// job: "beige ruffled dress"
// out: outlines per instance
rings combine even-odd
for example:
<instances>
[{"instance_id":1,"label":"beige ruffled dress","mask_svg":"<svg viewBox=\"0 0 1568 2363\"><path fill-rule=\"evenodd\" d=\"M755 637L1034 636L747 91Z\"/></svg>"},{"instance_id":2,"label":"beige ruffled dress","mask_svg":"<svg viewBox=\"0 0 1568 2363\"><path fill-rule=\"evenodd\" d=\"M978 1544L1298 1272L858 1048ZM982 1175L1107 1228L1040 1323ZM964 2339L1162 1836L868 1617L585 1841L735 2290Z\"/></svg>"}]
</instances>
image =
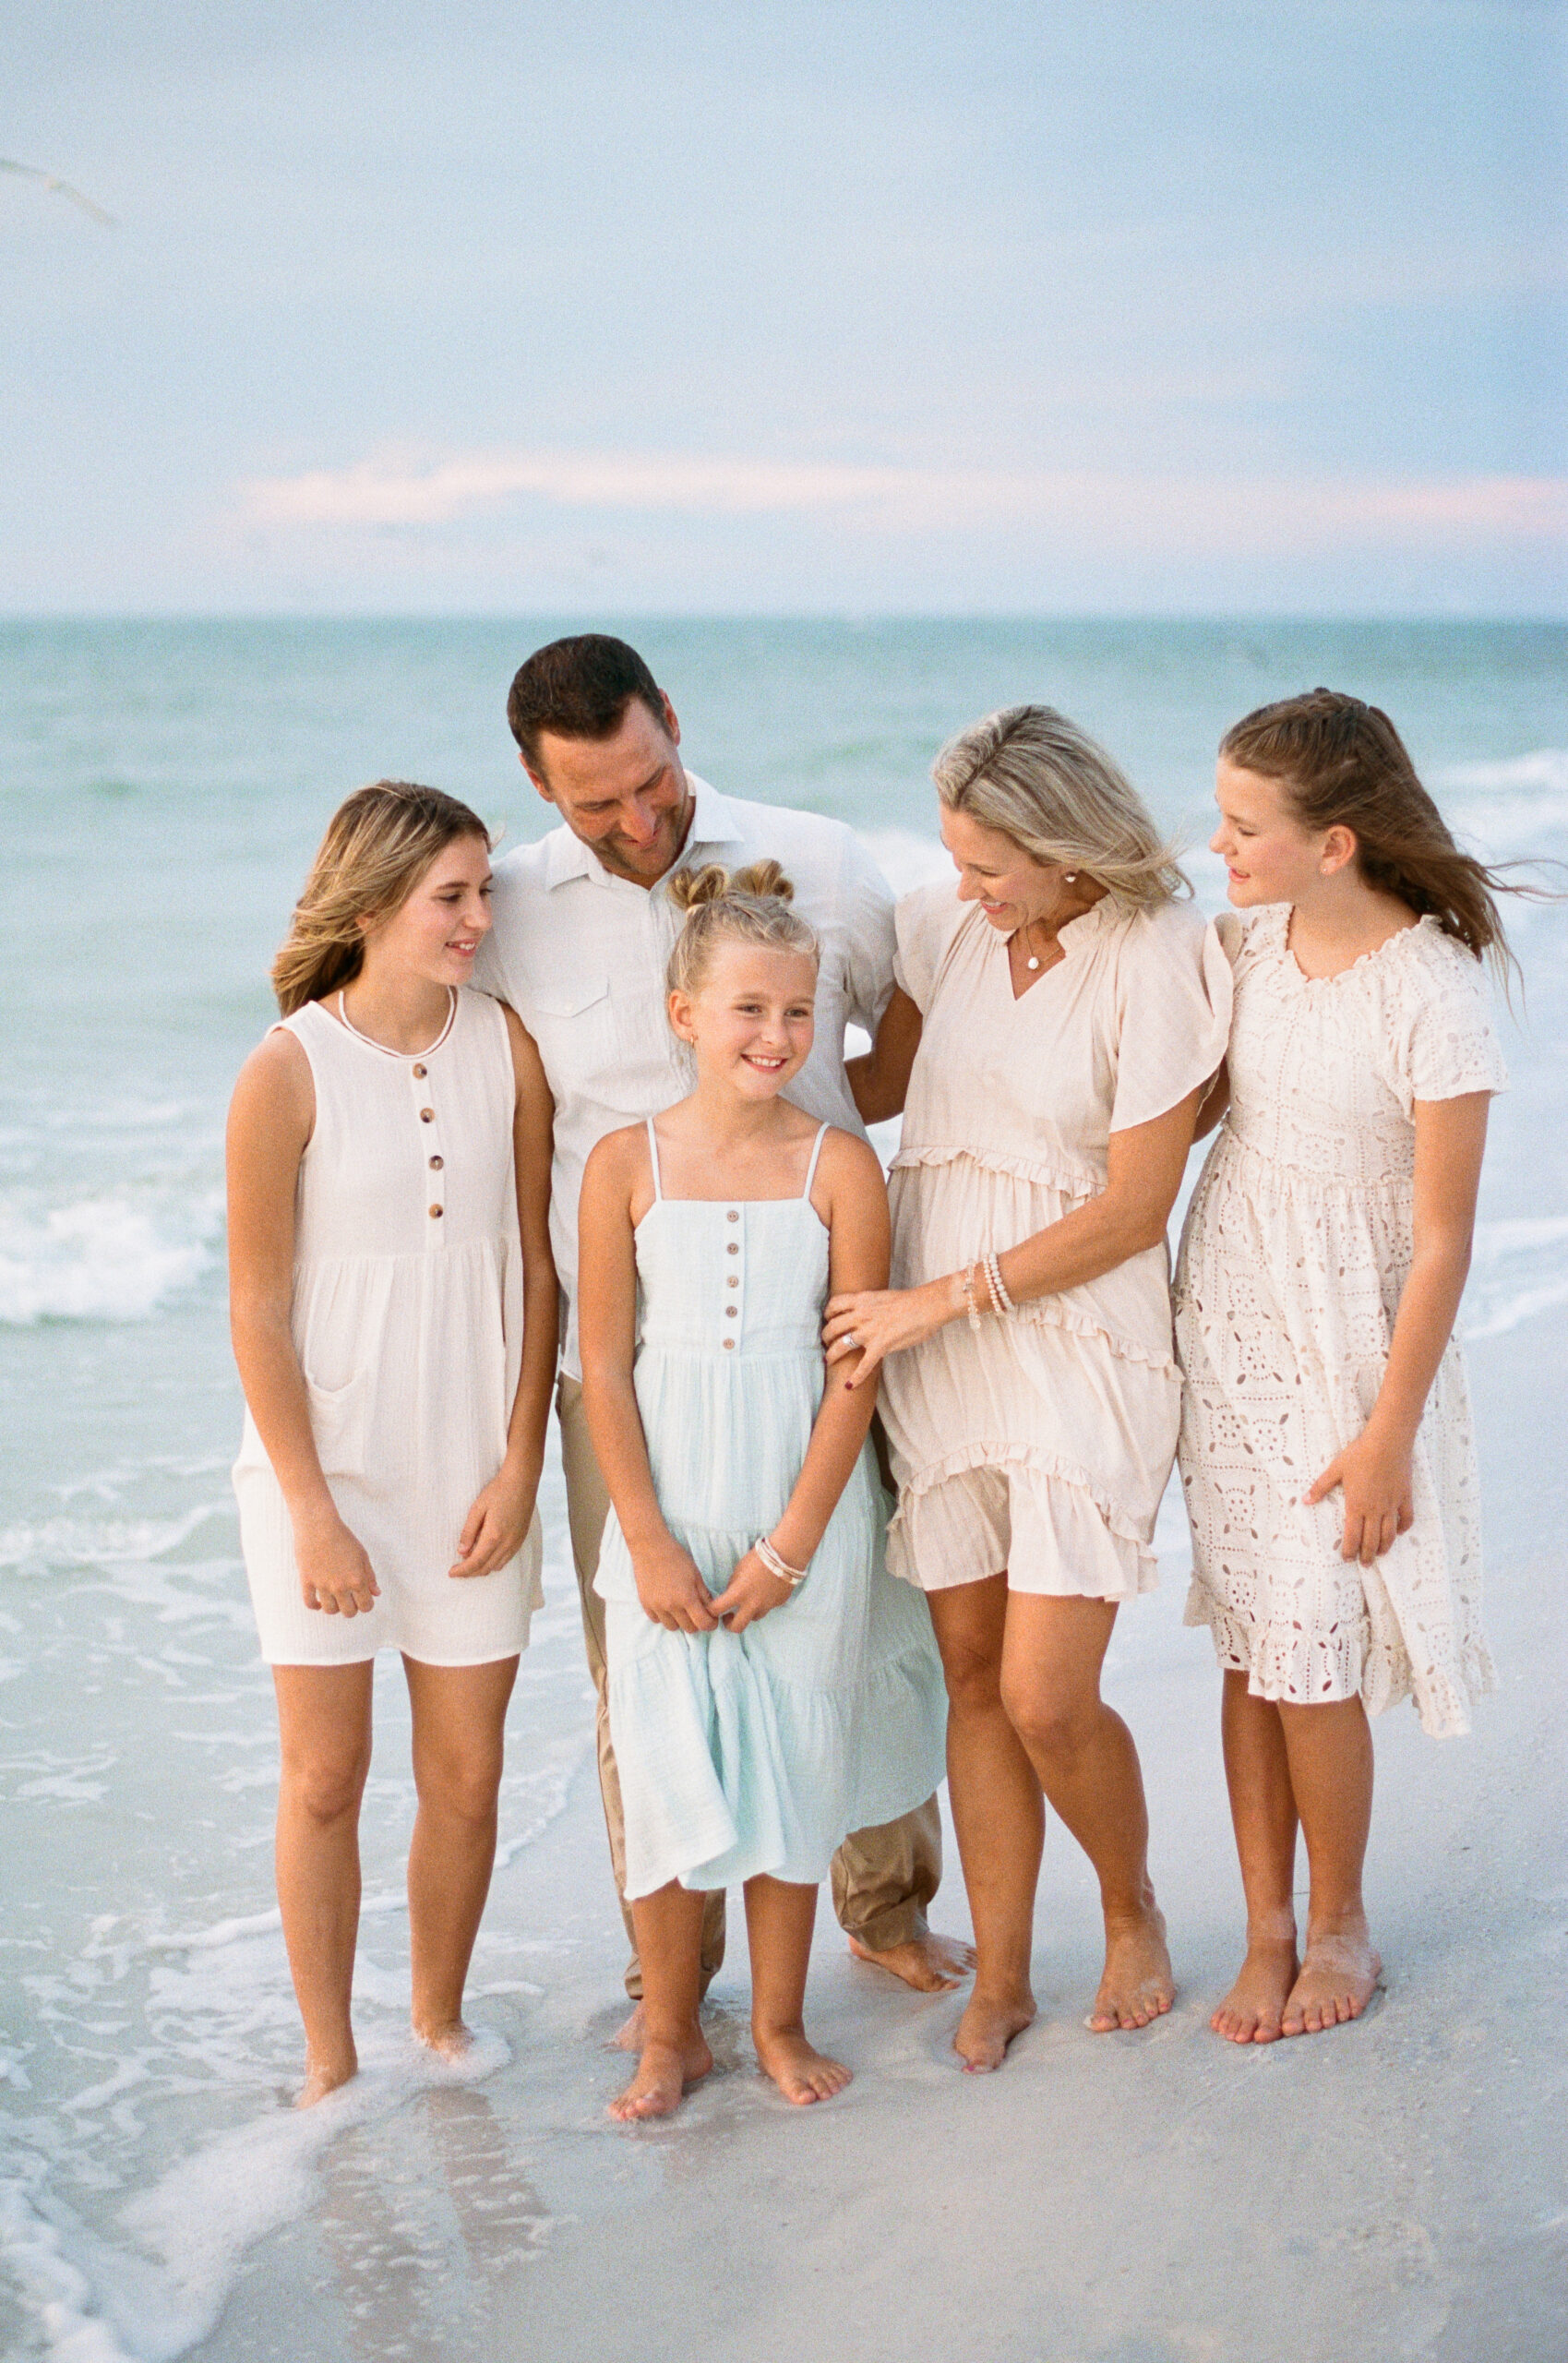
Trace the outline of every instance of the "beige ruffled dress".
<instances>
[{"instance_id":1,"label":"beige ruffled dress","mask_svg":"<svg viewBox=\"0 0 1568 2363\"><path fill-rule=\"evenodd\" d=\"M1106 1189L1109 1136L1165 1113L1215 1074L1225 1053L1231 1003L1231 973L1215 932L1188 904L1131 913L1108 895L1060 931L1064 958L1015 1001L1005 938L947 884L917 890L899 905L897 977L925 1021L890 1183L894 1220L893 1286L915 1287L1043 1230ZM1007 1572L1012 1589L1119 1600L1154 1587L1153 1525L1176 1450L1181 1385L1173 1352L1167 1247L1161 1241L1094 1280L984 1320L976 1333L961 1318L886 1364L881 1401L900 1495L889 1539L889 1567L928 1591Z\"/></svg>"}]
</instances>

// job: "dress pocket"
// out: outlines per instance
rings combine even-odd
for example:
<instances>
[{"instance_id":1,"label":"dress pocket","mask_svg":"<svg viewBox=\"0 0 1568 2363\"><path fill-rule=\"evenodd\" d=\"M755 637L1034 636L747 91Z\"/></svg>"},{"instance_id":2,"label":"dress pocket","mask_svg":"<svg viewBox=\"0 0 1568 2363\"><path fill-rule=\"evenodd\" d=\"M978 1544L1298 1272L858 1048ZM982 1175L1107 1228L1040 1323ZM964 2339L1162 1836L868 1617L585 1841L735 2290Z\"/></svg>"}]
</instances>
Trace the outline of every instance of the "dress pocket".
<instances>
[{"instance_id":1,"label":"dress pocket","mask_svg":"<svg viewBox=\"0 0 1568 2363\"><path fill-rule=\"evenodd\" d=\"M306 1376L305 1380L312 1432L323 1475L354 1476L364 1473L366 1428L368 1373L362 1372L341 1386L327 1389Z\"/></svg>"}]
</instances>

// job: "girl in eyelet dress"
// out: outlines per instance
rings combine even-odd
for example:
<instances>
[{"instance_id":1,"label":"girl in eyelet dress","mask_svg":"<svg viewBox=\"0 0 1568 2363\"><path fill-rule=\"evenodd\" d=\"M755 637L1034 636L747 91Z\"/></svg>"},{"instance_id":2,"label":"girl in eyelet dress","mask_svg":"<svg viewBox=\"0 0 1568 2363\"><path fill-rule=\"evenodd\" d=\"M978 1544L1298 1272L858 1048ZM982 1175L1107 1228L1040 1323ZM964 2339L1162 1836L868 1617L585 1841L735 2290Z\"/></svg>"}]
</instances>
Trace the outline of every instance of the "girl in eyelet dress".
<instances>
[{"instance_id":1,"label":"girl in eyelet dress","mask_svg":"<svg viewBox=\"0 0 1568 2363\"><path fill-rule=\"evenodd\" d=\"M1466 1276L1490 1095L1505 1086L1480 957L1506 957L1490 874L1457 848L1385 714L1322 689L1248 715L1222 741L1216 790L1231 902L1253 917L1221 922L1236 983L1227 1067L1204 1108L1201 1129L1226 1112L1186 1222L1175 1287L1177 1347L1186 1380L1179 1454L1194 1547L1188 1623L1210 1625L1224 1674L1222 1735L1249 1921L1246 1961L1211 2024L1238 2043L1318 2032L1360 2015L1381 1977L1360 1893L1373 1781L1368 1713L1411 1697L1426 1732L1466 1732L1472 1696L1493 1685L1479 1615L1480 1558L1476 1462L1463 1361L1452 1332ZM1292 1892L1298 1826L1306 1838L1311 1886L1305 1950L1299 1953Z\"/></svg>"},{"instance_id":2,"label":"girl in eyelet dress","mask_svg":"<svg viewBox=\"0 0 1568 2363\"><path fill-rule=\"evenodd\" d=\"M943 1683L924 1601L886 1576L880 1546L885 1515L868 1434L875 1390L825 1383L820 1325L829 1289L884 1282L890 1228L880 1167L866 1142L812 1121L783 1096L811 1050L817 943L788 906L789 885L771 862L728 880L719 868L677 874L672 890L689 912L670 963L669 1022L693 1051L696 1089L658 1119L609 1134L588 1159L581 1202L581 1328L585 1411L612 1502L596 1585L606 1604L609 1713L625 1806L627 1885L644 1974L644 2045L637 2075L611 2108L623 2120L666 2115L712 2063L698 2021L703 1894L744 1884L753 1984L752 2029L760 2063L791 2102L810 2105L842 2090L851 2072L807 2040L802 2009L817 1889L847 1831L893 1819L928 1797L943 1774Z\"/></svg>"}]
</instances>

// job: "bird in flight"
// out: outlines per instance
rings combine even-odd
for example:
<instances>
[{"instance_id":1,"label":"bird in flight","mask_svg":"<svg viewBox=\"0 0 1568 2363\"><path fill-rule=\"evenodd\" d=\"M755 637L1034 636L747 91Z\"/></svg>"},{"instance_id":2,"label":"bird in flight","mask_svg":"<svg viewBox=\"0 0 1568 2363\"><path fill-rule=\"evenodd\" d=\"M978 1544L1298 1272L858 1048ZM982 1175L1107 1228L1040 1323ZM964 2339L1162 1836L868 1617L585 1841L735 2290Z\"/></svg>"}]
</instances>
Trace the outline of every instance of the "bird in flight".
<instances>
[{"instance_id":1,"label":"bird in flight","mask_svg":"<svg viewBox=\"0 0 1568 2363\"><path fill-rule=\"evenodd\" d=\"M61 194L102 225L114 227L114 218L78 190L59 177L42 169L10 160L0 158L0 170L22 175L42 182L47 190Z\"/></svg>"}]
</instances>

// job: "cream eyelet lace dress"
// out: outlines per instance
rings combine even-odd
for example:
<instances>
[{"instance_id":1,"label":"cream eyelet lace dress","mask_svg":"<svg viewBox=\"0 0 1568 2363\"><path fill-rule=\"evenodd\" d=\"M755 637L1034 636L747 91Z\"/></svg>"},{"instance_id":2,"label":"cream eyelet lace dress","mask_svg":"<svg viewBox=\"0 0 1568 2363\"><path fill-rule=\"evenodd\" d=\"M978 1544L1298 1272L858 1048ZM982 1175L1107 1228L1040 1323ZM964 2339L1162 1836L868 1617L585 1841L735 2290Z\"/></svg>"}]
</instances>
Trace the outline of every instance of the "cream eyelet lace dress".
<instances>
[{"instance_id":1,"label":"cream eyelet lace dress","mask_svg":"<svg viewBox=\"0 0 1568 2363\"><path fill-rule=\"evenodd\" d=\"M1308 1509L1300 1497L1364 1426L1378 1395L1412 1250L1413 1104L1505 1087L1481 966L1427 917L1334 978L1307 979L1287 945L1288 905L1219 922L1236 978L1227 1115L1193 1194L1175 1284L1176 1336L1185 1383L1179 1458L1194 1546L1187 1623L1210 1625L1222 1666L1247 1673L1252 1695L1301 1705L1362 1696L1372 1712L1412 1695L1424 1730L1442 1736L1468 1729L1470 1697L1494 1684L1479 1619L1480 1558L1478 1477L1462 1350L1451 1340L1432 1386L1415 1445L1413 1527L1369 1568L1342 1559L1343 1493Z\"/></svg>"}]
</instances>

